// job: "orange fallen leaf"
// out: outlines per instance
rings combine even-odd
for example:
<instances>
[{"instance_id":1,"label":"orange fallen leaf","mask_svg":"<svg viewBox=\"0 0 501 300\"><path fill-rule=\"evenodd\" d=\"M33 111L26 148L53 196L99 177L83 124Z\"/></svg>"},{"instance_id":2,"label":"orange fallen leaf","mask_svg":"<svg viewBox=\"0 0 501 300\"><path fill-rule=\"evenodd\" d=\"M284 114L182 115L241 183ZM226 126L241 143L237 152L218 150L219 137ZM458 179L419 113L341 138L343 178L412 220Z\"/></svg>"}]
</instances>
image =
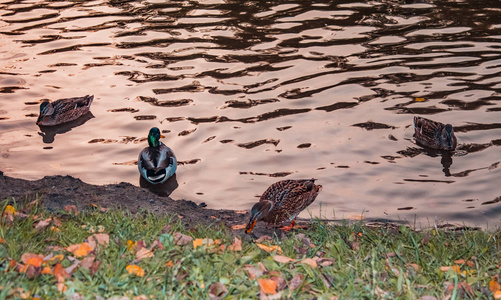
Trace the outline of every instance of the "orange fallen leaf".
<instances>
[{"instance_id":1,"label":"orange fallen leaf","mask_svg":"<svg viewBox=\"0 0 501 300\"><path fill-rule=\"evenodd\" d=\"M80 257L88 255L93 249L88 243L84 242L85 243L71 245L65 249L68 250L66 251L73 253L76 257Z\"/></svg>"},{"instance_id":2,"label":"orange fallen leaf","mask_svg":"<svg viewBox=\"0 0 501 300\"><path fill-rule=\"evenodd\" d=\"M234 230L239 230L244 229L246 228L246 224L237 224L239 225L234 225L230 227Z\"/></svg>"},{"instance_id":3,"label":"orange fallen leaf","mask_svg":"<svg viewBox=\"0 0 501 300\"><path fill-rule=\"evenodd\" d=\"M460 260L455 260L454 263L457 264L464 264L465 262L465 260L463 259L458 259Z\"/></svg>"},{"instance_id":4,"label":"orange fallen leaf","mask_svg":"<svg viewBox=\"0 0 501 300\"><path fill-rule=\"evenodd\" d=\"M262 278L258 279L257 280L260 287L261 292L265 293L266 294L276 294L277 292L277 285L276 281L269 279L260 279Z\"/></svg>"},{"instance_id":5,"label":"orange fallen leaf","mask_svg":"<svg viewBox=\"0 0 501 300\"><path fill-rule=\"evenodd\" d=\"M132 249L136 246L137 242L134 242L130 240L128 240L127 243L127 250L131 250Z\"/></svg>"},{"instance_id":6,"label":"orange fallen leaf","mask_svg":"<svg viewBox=\"0 0 501 300\"><path fill-rule=\"evenodd\" d=\"M41 272L41 274L52 274L52 271L50 267L48 266L47 266L43 268Z\"/></svg>"},{"instance_id":7,"label":"orange fallen leaf","mask_svg":"<svg viewBox=\"0 0 501 300\"><path fill-rule=\"evenodd\" d=\"M52 272L53 274L56 278L59 283L65 282L64 281L64 280L70 277L70 276L62 266L60 263L57 263L54 267L54 268Z\"/></svg>"},{"instance_id":8,"label":"orange fallen leaf","mask_svg":"<svg viewBox=\"0 0 501 300\"><path fill-rule=\"evenodd\" d=\"M43 259L43 255L38 255L30 253L24 253L21 258L21 260L26 266L31 265L35 267L41 267Z\"/></svg>"},{"instance_id":9,"label":"orange fallen leaf","mask_svg":"<svg viewBox=\"0 0 501 300\"><path fill-rule=\"evenodd\" d=\"M501 286L496 280L492 279L489 284L489 290L494 293L501 290Z\"/></svg>"},{"instance_id":10,"label":"orange fallen leaf","mask_svg":"<svg viewBox=\"0 0 501 300\"><path fill-rule=\"evenodd\" d=\"M452 270L453 270L457 273L459 274L460 272L460 266L456 265L454 265L453 267L452 265Z\"/></svg>"},{"instance_id":11,"label":"orange fallen leaf","mask_svg":"<svg viewBox=\"0 0 501 300\"><path fill-rule=\"evenodd\" d=\"M241 251L242 249L242 243L240 239L236 237L234 237L234 243L232 245L228 246L228 250L231 251Z\"/></svg>"},{"instance_id":12,"label":"orange fallen leaf","mask_svg":"<svg viewBox=\"0 0 501 300\"><path fill-rule=\"evenodd\" d=\"M501 299L501 291L499 290L495 292L494 295L494 299Z\"/></svg>"},{"instance_id":13,"label":"orange fallen leaf","mask_svg":"<svg viewBox=\"0 0 501 300\"><path fill-rule=\"evenodd\" d=\"M202 246L203 242L203 239L196 239L194 240L193 241L193 245L194 249L195 249L200 246Z\"/></svg>"},{"instance_id":14,"label":"orange fallen leaf","mask_svg":"<svg viewBox=\"0 0 501 300\"><path fill-rule=\"evenodd\" d=\"M0 243L5 244L6 242L6 240L0 237Z\"/></svg>"},{"instance_id":15,"label":"orange fallen leaf","mask_svg":"<svg viewBox=\"0 0 501 300\"><path fill-rule=\"evenodd\" d=\"M317 264L316 261L310 258L306 258L302 260L301 263L310 265L311 267L316 268L317 268Z\"/></svg>"},{"instance_id":16,"label":"orange fallen leaf","mask_svg":"<svg viewBox=\"0 0 501 300\"><path fill-rule=\"evenodd\" d=\"M287 263L295 261L293 259L286 256L278 255L274 255L273 258L276 261L282 263Z\"/></svg>"},{"instance_id":17,"label":"orange fallen leaf","mask_svg":"<svg viewBox=\"0 0 501 300\"><path fill-rule=\"evenodd\" d=\"M235 213L240 214L245 214L249 211L245 210L236 210Z\"/></svg>"},{"instance_id":18,"label":"orange fallen leaf","mask_svg":"<svg viewBox=\"0 0 501 300\"><path fill-rule=\"evenodd\" d=\"M280 254L282 254L283 253L281 247L276 245L268 246L263 244L257 243L255 244L261 249L269 253L271 252L275 252L275 251Z\"/></svg>"},{"instance_id":19,"label":"orange fallen leaf","mask_svg":"<svg viewBox=\"0 0 501 300\"><path fill-rule=\"evenodd\" d=\"M174 266L174 264L172 260L170 260L166 263L166 267L170 267Z\"/></svg>"},{"instance_id":20,"label":"orange fallen leaf","mask_svg":"<svg viewBox=\"0 0 501 300\"><path fill-rule=\"evenodd\" d=\"M10 205L6 205L2 213L4 215L15 215L16 213L16 211L14 207Z\"/></svg>"},{"instance_id":21,"label":"orange fallen leaf","mask_svg":"<svg viewBox=\"0 0 501 300\"><path fill-rule=\"evenodd\" d=\"M74 213L75 217L79 213L77 208L76 205L66 205L64 208L64 210L70 213Z\"/></svg>"},{"instance_id":22,"label":"orange fallen leaf","mask_svg":"<svg viewBox=\"0 0 501 300\"><path fill-rule=\"evenodd\" d=\"M48 263L56 263L62 261L64 259L64 255L60 254L56 255L50 254L44 258L44 261Z\"/></svg>"},{"instance_id":23,"label":"orange fallen leaf","mask_svg":"<svg viewBox=\"0 0 501 300\"><path fill-rule=\"evenodd\" d=\"M62 293L66 291L67 289L66 285L62 282L60 282L56 284L56 286L58 290L58 291Z\"/></svg>"},{"instance_id":24,"label":"orange fallen leaf","mask_svg":"<svg viewBox=\"0 0 501 300\"><path fill-rule=\"evenodd\" d=\"M427 99L423 98L417 97L419 98L415 98L415 102L422 102L427 101L425 100Z\"/></svg>"},{"instance_id":25,"label":"orange fallen leaf","mask_svg":"<svg viewBox=\"0 0 501 300\"><path fill-rule=\"evenodd\" d=\"M154 253L150 250L146 248L142 248L136 252L136 259L140 260L140 259L153 257L154 255Z\"/></svg>"},{"instance_id":26,"label":"orange fallen leaf","mask_svg":"<svg viewBox=\"0 0 501 300\"><path fill-rule=\"evenodd\" d=\"M136 265L128 265L126 268L126 269L130 275L131 274L141 277L143 277L145 274L145 270L140 267Z\"/></svg>"}]
</instances>

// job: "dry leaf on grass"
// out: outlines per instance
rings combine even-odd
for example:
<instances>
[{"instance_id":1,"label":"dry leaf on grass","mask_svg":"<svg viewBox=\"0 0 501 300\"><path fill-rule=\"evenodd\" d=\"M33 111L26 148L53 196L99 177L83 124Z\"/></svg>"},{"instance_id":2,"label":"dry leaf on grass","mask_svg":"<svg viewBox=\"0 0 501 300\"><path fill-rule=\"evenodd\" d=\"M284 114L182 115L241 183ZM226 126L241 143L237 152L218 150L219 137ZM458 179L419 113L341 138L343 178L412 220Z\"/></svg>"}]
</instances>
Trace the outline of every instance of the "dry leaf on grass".
<instances>
[{"instance_id":1,"label":"dry leaf on grass","mask_svg":"<svg viewBox=\"0 0 501 300\"><path fill-rule=\"evenodd\" d=\"M1 244L5 244L6 242L6 240L0 237L0 242Z\"/></svg>"},{"instance_id":2,"label":"dry leaf on grass","mask_svg":"<svg viewBox=\"0 0 501 300\"><path fill-rule=\"evenodd\" d=\"M501 291L499 290L495 292L494 295L494 299L501 299Z\"/></svg>"},{"instance_id":3,"label":"dry leaf on grass","mask_svg":"<svg viewBox=\"0 0 501 300\"><path fill-rule=\"evenodd\" d=\"M44 256L40 254L40 255L35 254L31 253L25 253L21 256L21 260L27 267L27 265L31 265L35 267L41 267Z\"/></svg>"},{"instance_id":4,"label":"dry leaf on grass","mask_svg":"<svg viewBox=\"0 0 501 300\"><path fill-rule=\"evenodd\" d=\"M285 256L279 255L274 255L273 258L276 261L282 263L287 263L295 261L291 258Z\"/></svg>"},{"instance_id":5,"label":"dry leaf on grass","mask_svg":"<svg viewBox=\"0 0 501 300\"><path fill-rule=\"evenodd\" d=\"M261 279L257 279L261 292L265 293L266 294L276 294L277 292L277 285L276 281L269 279L263 279L259 278Z\"/></svg>"},{"instance_id":6,"label":"dry leaf on grass","mask_svg":"<svg viewBox=\"0 0 501 300\"><path fill-rule=\"evenodd\" d=\"M242 244L241 240L237 237L234 237L234 241L232 245L228 246L228 250L231 251L241 251L242 249Z\"/></svg>"},{"instance_id":7,"label":"dry leaf on grass","mask_svg":"<svg viewBox=\"0 0 501 300\"><path fill-rule=\"evenodd\" d=\"M73 244L66 248L67 251L72 253L77 257L87 256L93 249L89 243L83 242L85 243L77 244Z\"/></svg>"},{"instance_id":8,"label":"dry leaf on grass","mask_svg":"<svg viewBox=\"0 0 501 300\"><path fill-rule=\"evenodd\" d=\"M34 228L37 229L43 229L49 225L52 220L52 218L48 218L44 220L41 220L36 224Z\"/></svg>"},{"instance_id":9,"label":"dry leaf on grass","mask_svg":"<svg viewBox=\"0 0 501 300\"><path fill-rule=\"evenodd\" d=\"M166 263L166 267L173 267L174 265L173 261L171 260L170 260Z\"/></svg>"},{"instance_id":10,"label":"dry leaf on grass","mask_svg":"<svg viewBox=\"0 0 501 300\"><path fill-rule=\"evenodd\" d=\"M77 205L66 205L64 208L64 210L71 214L72 212L76 217L79 213L78 210L76 206Z\"/></svg>"},{"instance_id":11,"label":"dry leaf on grass","mask_svg":"<svg viewBox=\"0 0 501 300\"><path fill-rule=\"evenodd\" d=\"M193 238L190 236L188 236L178 232L173 233L174 241L176 244L177 245L184 245L188 244L193 241Z\"/></svg>"},{"instance_id":12,"label":"dry leaf on grass","mask_svg":"<svg viewBox=\"0 0 501 300\"><path fill-rule=\"evenodd\" d=\"M147 258L154 257L154 253L150 250L146 248L141 248L136 254L136 259L140 260L144 258Z\"/></svg>"},{"instance_id":13,"label":"dry leaf on grass","mask_svg":"<svg viewBox=\"0 0 501 300\"><path fill-rule=\"evenodd\" d=\"M304 278L302 274L296 274L291 280L289 284L289 287L292 291L300 287L303 282Z\"/></svg>"},{"instance_id":14,"label":"dry leaf on grass","mask_svg":"<svg viewBox=\"0 0 501 300\"><path fill-rule=\"evenodd\" d=\"M140 267L136 265L128 265L126 268L126 269L130 275L131 274L141 277L143 277L145 274L145 270Z\"/></svg>"},{"instance_id":15,"label":"dry leaf on grass","mask_svg":"<svg viewBox=\"0 0 501 300\"><path fill-rule=\"evenodd\" d=\"M494 293L497 291L501 290L501 285L494 279L492 279L489 284L489 290Z\"/></svg>"},{"instance_id":16,"label":"dry leaf on grass","mask_svg":"<svg viewBox=\"0 0 501 300\"><path fill-rule=\"evenodd\" d=\"M250 279L255 279L263 275L264 272L259 268L255 267L257 266L249 265L245 265L244 268L247 272Z\"/></svg>"},{"instance_id":17,"label":"dry leaf on grass","mask_svg":"<svg viewBox=\"0 0 501 300\"><path fill-rule=\"evenodd\" d=\"M283 253L281 247L276 245L268 246L263 244L257 243L255 244L261 249L269 253L272 252L276 252L280 254L282 254Z\"/></svg>"},{"instance_id":18,"label":"dry leaf on grass","mask_svg":"<svg viewBox=\"0 0 501 300\"><path fill-rule=\"evenodd\" d=\"M246 224L237 224L239 225L234 225L230 227L234 230L239 230L244 229L246 228Z\"/></svg>"},{"instance_id":19,"label":"dry leaf on grass","mask_svg":"<svg viewBox=\"0 0 501 300\"><path fill-rule=\"evenodd\" d=\"M265 241L269 241L269 242L273 241L273 238L267 235L263 235L259 237L256 241L256 243L261 243Z\"/></svg>"},{"instance_id":20,"label":"dry leaf on grass","mask_svg":"<svg viewBox=\"0 0 501 300\"><path fill-rule=\"evenodd\" d=\"M316 261L310 258L306 258L302 260L301 263L310 265L311 267L316 268L317 268L317 264Z\"/></svg>"},{"instance_id":21,"label":"dry leaf on grass","mask_svg":"<svg viewBox=\"0 0 501 300\"><path fill-rule=\"evenodd\" d=\"M228 291L228 290L225 285L219 282L218 282L211 284L209 287L209 298L212 300L217 300L222 298Z\"/></svg>"},{"instance_id":22,"label":"dry leaf on grass","mask_svg":"<svg viewBox=\"0 0 501 300\"><path fill-rule=\"evenodd\" d=\"M95 260L95 257L93 256L88 256L84 258L81 263L81 267L87 269L91 269L92 266Z\"/></svg>"},{"instance_id":23,"label":"dry leaf on grass","mask_svg":"<svg viewBox=\"0 0 501 300\"><path fill-rule=\"evenodd\" d=\"M126 249L129 250L134 249L137 243L138 242L134 242L130 240L128 240L126 244Z\"/></svg>"},{"instance_id":24,"label":"dry leaf on grass","mask_svg":"<svg viewBox=\"0 0 501 300\"><path fill-rule=\"evenodd\" d=\"M102 245L106 247L109 245L109 235L105 233L96 233L92 235L87 239L92 248L96 248L95 247L96 242L97 244Z\"/></svg>"},{"instance_id":25,"label":"dry leaf on grass","mask_svg":"<svg viewBox=\"0 0 501 300\"><path fill-rule=\"evenodd\" d=\"M6 205L2 213L2 215L15 215L16 213L16 211L14 207L10 205Z\"/></svg>"},{"instance_id":26,"label":"dry leaf on grass","mask_svg":"<svg viewBox=\"0 0 501 300\"><path fill-rule=\"evenodd\" d=\"M60 263L57 263L54 268L52 272L53 274L56 278L59 283L64 282L64 280L70 277L70 276L62 266Z\"/></svg>"},{"instance_id":27,"label":"dry leaf on grass","mask_svg":"<svg viewBox=\"0 0 501 300\"><path fill-rule=\"evenodd\" d=\"M41 272L41 274L52 274L52 271L50 267L48 266L47 266L43 268Z\"/></svg>"},{"instance_id":28,"label":"dry leaf on grass","mask_svg":"<svg viewBox=\"0 0 501 300\"><path fill-rule=\"evenodd\" d=\"M66 285L62 282L60 282L56 284L56 286L58 290L58 291L62 293L66 291L67 289Z\"/></svg>"}]
</instances>

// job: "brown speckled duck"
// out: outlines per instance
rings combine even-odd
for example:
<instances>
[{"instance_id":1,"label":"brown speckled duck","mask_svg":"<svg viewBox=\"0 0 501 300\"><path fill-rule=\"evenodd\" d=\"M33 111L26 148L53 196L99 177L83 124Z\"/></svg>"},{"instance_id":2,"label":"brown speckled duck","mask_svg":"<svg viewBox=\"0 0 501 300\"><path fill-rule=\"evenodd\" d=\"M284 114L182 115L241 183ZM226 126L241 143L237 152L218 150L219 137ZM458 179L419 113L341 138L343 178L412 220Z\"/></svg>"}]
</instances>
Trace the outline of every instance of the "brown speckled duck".
<instances>
[{"instance_id":1,"label":"brown speckled duck","mask_svg":"<svg viewBox=\"0 0 501 300\"><path fill-rule=\"evenodd\" d=\"M417 143L418 144L427 147L439 150L454 151L457 145L457 139L454 134L454 130L451 124L444 124L436 121L430 120L422 117L414 116L414 128L415 130L414 137Z\"/></svg>"},{"instance_id":2,"label":"brown speckled duck","mask_svg":"<svg viewBox=\"0 0 501 300\"><path fill-rule=\"evenodd\" d=\"M90 106L94 98L94 95L87 95L83 97L66 98L60 99L53 102L42 102L40 106L40 114L37 120L36 124L42 126L53 126L68 122L75 120L80 117L89 112Z\"/></svg>"},{"instance_id":3,"label":"brown speckled duck","mask_svg":"<svg viewBox=\"0 0 501 300\"><path fill-rule=\"evenodd\" d=\"M314 185L315 179L309 179L307 180L285 180L274 183L264 192L259 201L252 207L250 220L246 228L246 233L250 233L256 224L256 222L261 220L271 225L279 225L287 221L292 221L290 228L294 227L294 221L297 215L312 203L316 198L322 187L321 185Z\"/></svg>"}]
</instances>

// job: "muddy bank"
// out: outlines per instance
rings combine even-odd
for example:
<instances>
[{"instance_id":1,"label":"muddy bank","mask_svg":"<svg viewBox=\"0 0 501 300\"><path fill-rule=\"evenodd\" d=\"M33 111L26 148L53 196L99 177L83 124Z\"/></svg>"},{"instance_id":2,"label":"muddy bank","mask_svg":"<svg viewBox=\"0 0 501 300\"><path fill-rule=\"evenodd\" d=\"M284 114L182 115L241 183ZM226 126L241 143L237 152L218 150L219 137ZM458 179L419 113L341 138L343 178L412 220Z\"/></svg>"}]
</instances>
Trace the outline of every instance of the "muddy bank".
<instances>
[{"instance_id":1,"label":"muddy bank","mask_svg":"<svg viewBox=\"0 0 501 300\"><path fill-rule=\"evenodd\" d=\"M6 176L0 170L0 201L7 199L13 199L22 206L24 203L32 201L38 196L42 198L42 205L50 211L56 211L63 210L66 205L76 205L79 210L93 209L93 204L99 207L125 209L133 213L143 210L158 214L177 214L184 223L189 225L200 224L218 224L223 222L229 227L238 224L244 224L249 218L249 213L240 213L230 210L216 210L205 207L203 203L199 204L186 200L174 200L169 197L162 197L155 194L146 189L126 183L103 185L92 185L70 176L47 176L39 180L30 181Z\"/></svg>"}]
</instances>

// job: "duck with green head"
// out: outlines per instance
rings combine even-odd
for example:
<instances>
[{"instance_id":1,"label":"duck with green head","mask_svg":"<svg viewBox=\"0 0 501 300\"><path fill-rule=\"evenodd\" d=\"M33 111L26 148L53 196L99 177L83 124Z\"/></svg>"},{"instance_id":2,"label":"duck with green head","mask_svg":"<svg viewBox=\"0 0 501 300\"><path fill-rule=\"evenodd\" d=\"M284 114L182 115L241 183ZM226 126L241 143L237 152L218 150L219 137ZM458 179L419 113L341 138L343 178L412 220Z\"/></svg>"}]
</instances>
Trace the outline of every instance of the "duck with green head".
<instances>
[{"instance_id":1,"label":"duck with green head","mask_svg":"<svg viewBox=\"0 0 501 300\"><path fill-rule=\"evenodd\" d=\"M147 140L149 145L140 152L138 160L138 168L141 175L144 179L153 184L159 184L164 182L173 175L175 174L177 167L177 160L172 150L159 140L164 137L160 132L160 131L156 126L150 129Z\"/></svg>"},{"instance_id":2,"label":"duck with green head","mask_svg":"<svg viewBox=\"0 0 501 300\"><path fill-rule=\"evenodd\" d=\"M245 233L250 233L253 229L258 221L262 220L269 225L279 226L285 222L292 221L290 226L285 229L290 229L294 226L294 222L297 215L312 203L313 203L323 186L314 184L315 179L309 179L307 180L282 180L271 185L263 194L258 202L251 208L251 217L246 227Z\"/></svg>"},{"instance_id":3,"label":"duck with green head","mask_svg":"<svg viewBox=\"0 0 501 300\"><path fill-rule=\"evenodd\" d=\"M40 126L53 126L68 122L73 121L89 112L91 104L92 104L94 97L93 95L87 95L82 97L66 98L60 99L53 102L42 102L40 106L40 113L38 118L36 124Z\"/></svg>"}]
</instances>

